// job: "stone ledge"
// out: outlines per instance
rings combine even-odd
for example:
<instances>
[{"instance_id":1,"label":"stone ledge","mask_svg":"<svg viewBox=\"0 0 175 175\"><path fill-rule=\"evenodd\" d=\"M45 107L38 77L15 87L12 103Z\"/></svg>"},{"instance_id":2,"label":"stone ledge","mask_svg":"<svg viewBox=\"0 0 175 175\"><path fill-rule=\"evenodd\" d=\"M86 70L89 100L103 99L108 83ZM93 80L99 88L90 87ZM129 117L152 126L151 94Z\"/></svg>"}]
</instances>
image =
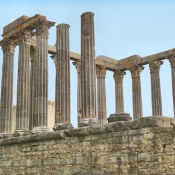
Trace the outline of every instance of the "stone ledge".
<instances>
[{"instance_id":1,"label":"stone ledge","mask_svg":"<svg viewBox=\"0 0 175 175\"><path fill-rule=\"evenodd\" d=\"M123 131L134 130L145 128L153 127L171 127L173 124L175 127L175 118L171 118L162 116L151 116L149 117L145 117L132 121L119 121L102 125L94 125L87 127L77 128L73 129L63 130L51 132L45 132L39 133L32 135L15 137L3 139L0 140L0 146L5 145L15 144L28 143L44 141L53 140L59 140L63 139L67 137L81 137L91 135L98 135L106 133L111 133Z\"/></svg>"}]
</instances>

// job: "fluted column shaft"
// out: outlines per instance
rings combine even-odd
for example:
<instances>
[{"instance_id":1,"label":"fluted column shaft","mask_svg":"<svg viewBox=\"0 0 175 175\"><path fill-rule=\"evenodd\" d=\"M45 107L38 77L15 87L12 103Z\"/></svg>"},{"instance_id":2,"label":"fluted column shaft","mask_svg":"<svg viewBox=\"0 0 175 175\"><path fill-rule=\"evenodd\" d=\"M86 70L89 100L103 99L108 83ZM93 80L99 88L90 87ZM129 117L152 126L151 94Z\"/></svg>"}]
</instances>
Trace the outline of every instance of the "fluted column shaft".
<instances>
[{"instance_id":1,"label":"fluted column shaft","mask_svg":"<svg viewBox=\"0 0 175 175\"><path fill-rule=\"evenodd\" d=\"M36 52L36 48L32 47L30 49L30 56L31 60L29 61L31 61L30 68L30 110L29 125L29 129L32 130L33 126L34 113L35 105L35 99L34 101L35 95L35 90L34 92L35 86L35 66Z\"/></svg>"},{"instance_id":2,"label":"fluted column shaft","mask_svg":"<svg viewBox=\"0 0 175 175\"><path fill-rule=\"evenodd\" d=\"M82 108L81 106L82 114L82 119L89 118L96 118L96 72L95 57L95 53L94 46L95 48L94 33L94 14L90 12L86 12L81 15L81 98Z\"/></svg>"},{"instance_id":3,"label":"fluted column shaft","mask_svg":"<svg viewBox=\"0 0 175 175\"><path fill-rule=\"evenodd\" d=\"M2 76L1 91L1 106L0 125L0 132L3 133L12 133L12 110L13 92L13 81L14 57L14 53L15 45L13 40L5 39L2 44L3 56Z\"/></svg>"},{"instance_id":4,"label":"fluted column shaft","mask_svg":"<svg viewBox=\"0 0 175 175\"><path fill-rule=\"evenodd\" d=\"M77 71L78 80L77 83L77 118L78 122L80 122L81 116L81 72L80 67L81 69L81 65L80 61L77 61L73 62L73 65L76 67Z\"/></svg>"},{"instance_id":5,"label":"fluted column shaft","mask_svg":"<svg viewBox=\"0 0 175 175\"><path fill-rule=\"evenodd\" d=\"M130 70L132 77L132 86L133 102L133 117L134 119L138 119L142 117L143 117L142 110L142 101L141 86L140 74L141 72L144 68L143 66L134 66L134 67L130 69Z\"/></svg>"},{"instance_id":6,"label":"fluted column shaft","mask_svg":"<svg viewBox=\"0 0 175 175\"><path fill-rule=\"evenodd\" d=\"M169 59L171 66L172 81L172 88L173 102L174 117L175 119L175 56L174 55L169 58Z\"/></svg>"},{"instance_id":7,"label":"fluted column shaft","mask_svg":"<svg viewBox=\"0 0 175 175\"><path fill-rule=\"evenodd\" d=\"M67 24L61 24L57 26L57 32L56 51L56 58L55 62L56 66L56 86L55 105L55 123L70 123L70 64L69 45L69 27L71 27Z\"/></svg>"},{"instance_id":8,"label":"fluted column shaft","mask_svg":"<svg viewBox=\"0 0 175 175\"><path fill-rule=\"evenodd\" d=\"M157 116L162 116L162 106L161 93L160 78L159 73L160 67L163 63L163 61L153 61L149 64L151 76L151 84L152 100L152 115L154 116L159 115Z\"/></svg>"},{"instance_id":9,"label":"fluted column shaft","mask_svg":"<svg viewBox=\"0 0 175 175\"><path fill-rule=\"evenodd\" d=\"M96 67L97 83L97 89L98 105L98 119L100 124L105 124L107 123L107 119L106 102L106 87L105 83L106 69L104 66L98 66Z\"/></svg>"},{"instance_id":10,"label":"fluted column shaft","mask_svg":"<svg viewBox=\"0 0 175 175\"><path fill-rule=\"evenodd\" d=\"M123 89L123 78L126 73L123 71L116 71L114 72L115 88L115 99L116 109L116 113L124 113L124 104Z\"/></svg>"},{"instance_id":11,"label":"fluted column shaft","mask_svg":"<svg viewBox=\"0 0 175 175\"><path fill-rule=\"evenodd\" d=\"M34 127L43 127L47 128L48 106L48 36L49 22L44 20L39 20L36 24L36 52L35 71L35 89L34 87L35 95L35 108L33 124Z\"/></svg>"},{"instance_id":12,"label":"fluted column shaft","mask_svg":"<svg viewBox=\"0 0 175 175\"><path fill-rule=\"evenodd\" d=\"M18 73L17 92L17 101L16 120L16 130L29 130L29 115L30 95L30 52L30 47L31 35L31 31L24 30L20 32L19 31L18 38L19 48L18 67Z\"/></svg>"}]
</instances>

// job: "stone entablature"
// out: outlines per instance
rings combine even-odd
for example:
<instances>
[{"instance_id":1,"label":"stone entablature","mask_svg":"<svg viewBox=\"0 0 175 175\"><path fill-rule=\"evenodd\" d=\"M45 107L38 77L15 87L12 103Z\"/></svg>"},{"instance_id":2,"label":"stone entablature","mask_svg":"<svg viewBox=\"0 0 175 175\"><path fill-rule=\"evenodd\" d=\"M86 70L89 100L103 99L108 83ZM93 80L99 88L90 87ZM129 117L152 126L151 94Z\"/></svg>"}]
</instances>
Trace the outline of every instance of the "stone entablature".
<instances>
[{"instance_id":1,"label":"stone entablature","mask_svg":"<svg viewBox=\"0 0 175 175\"><path fill-rule=\"evenodd\" d=\"M172 118L155 116L156 117L145 117L134 121L124 122L122 121L104 125L99 125L82 128L34 134L35 135L4 139L0 139L0 174L40 174L75 175L79 174L94 175L104 175L108 174L115 175L139 175L171 175L175 173L175 155L174 151L175 147L175 142L174 138L175 132L175 122Z\"/></svg>"}]
</instances>

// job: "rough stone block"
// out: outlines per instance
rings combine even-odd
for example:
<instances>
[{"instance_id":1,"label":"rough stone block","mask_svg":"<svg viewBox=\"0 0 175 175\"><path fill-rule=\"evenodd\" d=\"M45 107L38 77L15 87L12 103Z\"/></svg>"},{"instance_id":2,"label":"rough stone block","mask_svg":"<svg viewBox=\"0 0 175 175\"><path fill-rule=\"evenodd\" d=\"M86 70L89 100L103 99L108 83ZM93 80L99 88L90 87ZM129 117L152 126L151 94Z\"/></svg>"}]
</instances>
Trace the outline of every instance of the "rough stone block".
<instances>
[{"instance_id":1,"label":"rough stone block","mask_svg":"<svg viewBox=\"0 0 175 175\"><path fill-rule=\"evenodd\" d=\"M149 154L145 153L139 153L138 156L138 162L146 162L147 160L147 155Z\"/></svg>"},{"instance_id":2,"label":"rough stone block","mask_svg":"<svg viewBox=\"0 0 175 175\"><path fill-rule=\"evenodd\" d=\"M59 130L69 129L73 129L73 127L71 123L57 123L59 124L55 124L53 128L54 131Z\"/></svg>"},{"instance_id":3,"label":"rough stone block","mask_svg":"<svg viewBox=\"0 0 175 175\"><path fill-rule=\"evenodd\" d=\"M109 118L107 118L108 122L109 123L119 121L128 121L133 119L131 118L129 113L113 113L115 114L110 114Z\"/></svg>"},{"instance_id":4,"label":"rough stone block","mask_svg":"<svg viewBox=\"0 0 175 175\"><path fill-rule=\"evenodd\" d=\"M158 159L156 154L150 154L152 155L148 155L147 160L147 161L152 162L157 162L158 160Z\"/></svg>"},{"instance_id":5,"label":"rough stone block","mask_svg":"<svg viewBox=\"0 0 175 175\"><path fill-rule=\"evenodd\" d=\"M154 133L147 133L149 134L144 134L144 139L153 139L155 135Z\"/></svg>"},{"instance_id":6,"label":"rough stone block","mask_svg":"<svg viewBox=\"0 0 175 175\"><path fill-rule=\"evenodd\" d=\"M95 125L99 124L99 122L97 118L84 118L83 120L82 118L78 124L78 127L84 127L88 126Z\"/></svg>"}]
</instances>

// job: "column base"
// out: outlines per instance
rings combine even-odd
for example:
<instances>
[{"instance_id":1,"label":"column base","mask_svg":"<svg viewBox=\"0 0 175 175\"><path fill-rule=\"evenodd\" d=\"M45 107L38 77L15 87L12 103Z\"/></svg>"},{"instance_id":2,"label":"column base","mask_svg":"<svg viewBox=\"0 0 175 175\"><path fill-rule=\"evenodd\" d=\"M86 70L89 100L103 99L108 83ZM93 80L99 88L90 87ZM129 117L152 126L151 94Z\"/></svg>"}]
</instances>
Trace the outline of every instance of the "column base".
<instances>
[{"instance_id":1,"label":"column base","mask_svg":"<svg viewBox=\"0 0 175 175\"><path fill-rule=\"evenodd\" d=\"M80 122L78 123L78 127L83 127L92 125L96 125L100 123L99 122L97 118L83 118L85 119L80 119Z\"/></svg>"},{"instance_id":2,"label":"column base","mask_svg":"<svg viewBox=\"0 0 175 175\"><path fill-rule=\"evenodd\" d=\"M23 136L30 135L30 133L31 135L30 130L15 130L13 135L14 137Z\"/></svg>"},{"instance_id":3,"label":"column base","mask_svg":"<svg viewBox=\"0 0 175 175\"><path fill-rule=\"evenodd\" d=\"M34 127L31 131L32 135L33 134L44 132L50 132L49 128L47 127Z\"/></svg>"},{"instance_id":4,"label":"column base","mask_svg":"<svg viewBox=\"0 0 175 175\"><path fill-rule=\"evenodd\" d=\"M108 122L109 123L119 121L128 121L133 119L131 118L129 113L113 113L115 114L110 114L109 118L107 118Z\"/></svg>"},{"instance_id":5,"label":"column base","mask_svg":"<svg viewBox=\"0 0 175 175\"><path fill-rule=\"evenodd\" d=\"M72 129L73 127L71 123L58 123L54 125L53 129L54 131L68 129Z\"/></svg>"},{"instance_id":6,"label":"column base","mask_svg":"<svg viewBox=\"0 0 175 175\"><path fill-rule=\"evenodd\" d=\"M0 139L5 139L6 138L13 137L13 134L11 133L0 133Z\"/></svg>"}]
</instances>

